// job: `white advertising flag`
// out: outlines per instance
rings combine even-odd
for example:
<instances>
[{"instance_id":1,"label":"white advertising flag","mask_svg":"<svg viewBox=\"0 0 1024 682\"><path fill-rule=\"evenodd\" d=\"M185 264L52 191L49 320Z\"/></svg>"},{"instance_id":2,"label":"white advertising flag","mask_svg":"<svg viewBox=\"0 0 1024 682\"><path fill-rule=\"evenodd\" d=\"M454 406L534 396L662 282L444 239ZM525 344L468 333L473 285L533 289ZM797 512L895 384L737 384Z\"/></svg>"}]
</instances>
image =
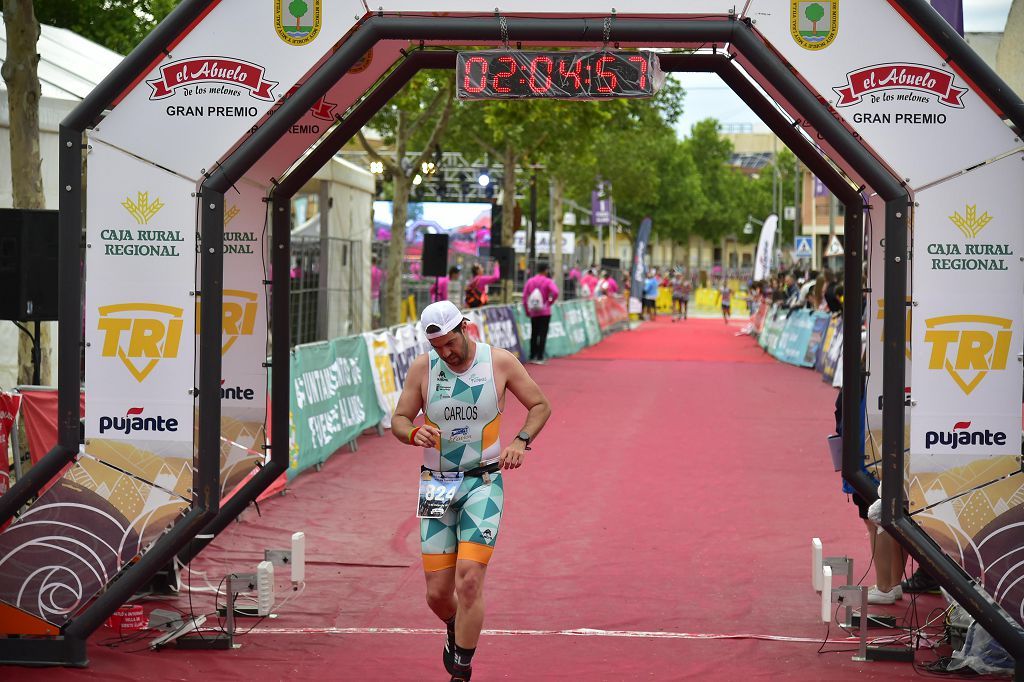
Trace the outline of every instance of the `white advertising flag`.
<instances>
[{"instance_id":1,"label":"white advertising flag","mask_svg":"<svg viewBox=\"0 0 1024 682\"><path fill-rule=\"evenodd\" d=\"M777 215L771 213L763 222L756 253L754 276L754 280L761 280L766 278L771 270L773 257L775 248L774 242L778 219Z\"/></svg>"}]
</instances>

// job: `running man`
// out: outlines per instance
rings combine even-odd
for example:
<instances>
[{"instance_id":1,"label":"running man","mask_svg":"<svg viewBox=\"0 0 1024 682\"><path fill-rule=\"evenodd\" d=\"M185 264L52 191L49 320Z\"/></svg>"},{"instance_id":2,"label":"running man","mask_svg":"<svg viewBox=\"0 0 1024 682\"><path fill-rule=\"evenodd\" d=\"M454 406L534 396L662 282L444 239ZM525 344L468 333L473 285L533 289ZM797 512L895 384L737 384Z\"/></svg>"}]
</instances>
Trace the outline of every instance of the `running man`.
<instances>
[{"instance_id":1,"label":"running man","mask_svg":"<svg viewBox=\"0 0 1024 682\"><path fill-rule=\"evenodd\" d=\"M724 280L720 290L721 296L721 306L724 322L728 324L731 313L731 297L733 292L726 282Z\"/></svg>"},{"instance_id":2,"label":"running man","mask_svg":"<svg viewBox=\"0 0 1024 682\"><path fill-rule=\"evenodd\" d=\"M413 361L392 420L392 434L404 443L423 448L424 462L420 477L420 511L433 505L437 518L421 512L420 534L429 608L448 626L443 660L453 682L470 680L472 658L477 646L484 616L483 583L498 534L504 496L502 471L522 466L528 445L536 438L552 412L544 394L517 358L506 350L475 341L467 334L466 321L458 308L448 300L427 305L420 318L432 350ZM507 388L528 410L525 424L510 444L502 449L499 435ZM447 508L440 513L437 497L442 489ZM414 428L413 421L422 410L425 414L424 424Z\"/></svg>"}]
</instances>

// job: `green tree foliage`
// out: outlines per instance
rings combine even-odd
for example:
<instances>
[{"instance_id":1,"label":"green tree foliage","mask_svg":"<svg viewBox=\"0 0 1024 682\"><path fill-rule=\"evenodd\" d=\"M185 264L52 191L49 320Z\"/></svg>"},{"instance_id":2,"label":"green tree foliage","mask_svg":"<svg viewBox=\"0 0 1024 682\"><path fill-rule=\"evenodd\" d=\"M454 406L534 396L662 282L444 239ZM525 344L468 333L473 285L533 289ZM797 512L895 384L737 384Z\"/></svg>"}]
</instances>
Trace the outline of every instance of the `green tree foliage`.
<instances>
[{"instance_id":1,"label":"green tree foliage","mask_svg":"<svg viewBox=\"0 0 1024 682\"><path fill-rule=\"evenodd\" d=\"M296 30L300 29L301 21L301 17L305 15L308 11L308 5L302 0L292 0L287 7L289 11L296 21Z\"/></svg>"},{"instance_id":2,"label":"green tree foliage","mask_svg":"<svg viewBox=\"0 0 1024 682\"><path fill-rule=\"evenodd\" d=\"M356 137L373 160L381 162L392 182L393 196L392 226L386 268L384 320L385 324L394 324L400 321L401 285L406 243L405 232L408 217L409 201L413 180L423 162L429 158L440 141L448 124L453 105L453 80L449 71L421 71L372 118L368 125L382 135L385 151L373 148L361 132ZM413 157L407 155L415 150L420 152Z\"/></svg>"},{"instance_id":3,"label":"green tree foliage","mask_svg":"<svg viewBox=\"0 0 1024 682\"><path fill-rule=\"evenodd\" d=\"M128 54L168 14L179 4L180 0L35 0L35 9L37 17L41 23L65 28L121 54Z\"/></svg>"},{"instance_id":4,"label":"green tree foliage","mask_svg":"<svg viewBox=\"0 0 1024 682\"><path fill-rule=\"evenodd\" d=\"M812 22L812 33L816 35L817 33L817 22L821 20L825 15L825 11L821 4L814 3L807 6L805 10L805 17Z\"/></svg>"},{"instance_id":5,"label":"green tree foliage","mask_svg":"<svg viewBox=\"0 0 1024 682\"><path fill-rule=\"evenodd\" d=\"M701 186L705 199L704 210L696 220L695 234L705 239L716 240L728 235L740 232L748 214L747 193L750 188L750 180L738 169L730 165L732 146L728 140L719 135L718 122L713 119L706 119L694 125L690 136L683 144L689 149L696 164Z\"/></svg>"}]
</instances>

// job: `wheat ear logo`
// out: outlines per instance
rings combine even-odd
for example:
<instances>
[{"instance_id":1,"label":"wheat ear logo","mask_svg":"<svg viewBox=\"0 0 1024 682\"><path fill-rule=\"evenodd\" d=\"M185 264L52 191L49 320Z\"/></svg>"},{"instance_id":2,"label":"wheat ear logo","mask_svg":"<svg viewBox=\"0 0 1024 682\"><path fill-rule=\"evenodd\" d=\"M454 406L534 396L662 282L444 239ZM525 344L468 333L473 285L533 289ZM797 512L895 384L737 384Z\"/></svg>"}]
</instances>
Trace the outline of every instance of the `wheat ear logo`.
<instances>
[{"instance_id":1,"label":"wheat ear logo","mask_svg":"<svg viewBox=\"0 0 1024 682\"><path fill-rule=\"evenodd\" d=\"M150 203L148 192L138 192L135 202L129 197L124 200L121 204L136 221L140 225L148 224L151 219L166 205L157 197L153 203Z\"/></svg>"},{"instance_id":2,"label":"wheat ear logo","mask_svg":"<svg viewBox=\"0 0 1024 682\"><path fill-rule=\"evenodd\" d=\"M993 218L987 211L980 216L977 215L976 205L966 205L966 216L962 216L958 211L949 217L950 221L968 238L976 238L981 231Z\"/></svg>"},{"instance_id":3,"label":"wheat ear logo","mask_svg":"<svg viewBox=\"0 0 1024 682\"><path fill-rule=\"evenodd\" d=\"M227 226L240 212L240 208L236 205L233 204L226 208L224 215L224 225Z\"/></svg>"}]
</instances>

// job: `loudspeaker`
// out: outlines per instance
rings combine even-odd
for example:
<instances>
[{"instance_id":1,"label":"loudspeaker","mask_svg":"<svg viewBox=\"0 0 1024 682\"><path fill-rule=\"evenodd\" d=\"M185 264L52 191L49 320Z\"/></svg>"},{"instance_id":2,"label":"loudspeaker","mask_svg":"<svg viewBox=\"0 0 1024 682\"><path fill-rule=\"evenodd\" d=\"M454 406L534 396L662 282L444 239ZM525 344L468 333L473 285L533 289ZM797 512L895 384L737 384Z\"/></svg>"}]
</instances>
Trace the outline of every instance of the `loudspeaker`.
<instances>
[{"instance_id":1,"label":"loudspeaker","mask_svg":"<svg viewBox=\"0 0 1024 682\"><path fill-rule=\"evenodd\" d=\"M422 275L428 277L441 277L447 275L448 239L448 234L432 234L428 233L424 235L422 258Z\"/></svg>"},{"instance_id":2,"label":"loudspeaker","mask_svg":"<svg viewBox=\"0 0 1024 682\"><path fill-rule=\"evenodd\" d=\"M57 210L0 209L0 292L0 320L45 321L58 319L58 214Z\"/></svg>"},{"instance_id":3,"label":"loudspeaker","mask_svg":"<svg viewBox=\"0 0 1024 682\"><path fill-rule=\"evenodd\" d=\"M502 242L503 224L503 220L502 215L503 209L501 205L495 203L491 205L491 226L490 233L491 237L490 242L492 246L500 246Z\"/></svg>"},{"instance_id":4,"label":"loudspeaker","mask_svg":"<svg viewBox=\"0 0 1024 682\"><path fill-rule=\"evenodd\" d=\"M608 269L621 270L621 260L617 258L601 258L601 267L604 269Z\"/></svg>"},{"instance_id":5,"label":"loudspeaker","mask_svg":"<svg viewBox=\"0 0 1024 682\"><path fill-rule=\"evenodd\" d=\"M491 257L499 264L500 270L500 275L502 280L510 280L513 278L515 266L515 253L513 247L491 246Z\"/></svg>"}]
</instances>

